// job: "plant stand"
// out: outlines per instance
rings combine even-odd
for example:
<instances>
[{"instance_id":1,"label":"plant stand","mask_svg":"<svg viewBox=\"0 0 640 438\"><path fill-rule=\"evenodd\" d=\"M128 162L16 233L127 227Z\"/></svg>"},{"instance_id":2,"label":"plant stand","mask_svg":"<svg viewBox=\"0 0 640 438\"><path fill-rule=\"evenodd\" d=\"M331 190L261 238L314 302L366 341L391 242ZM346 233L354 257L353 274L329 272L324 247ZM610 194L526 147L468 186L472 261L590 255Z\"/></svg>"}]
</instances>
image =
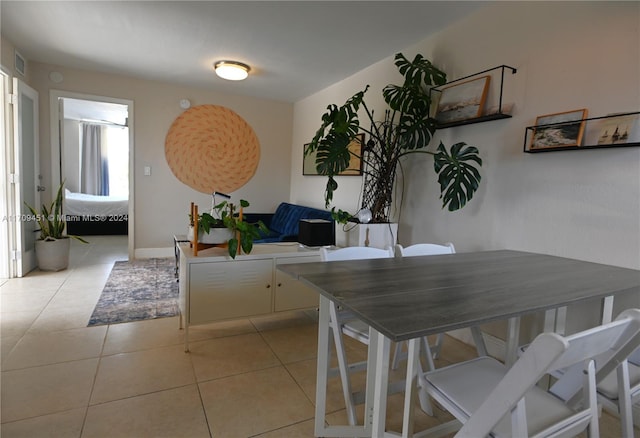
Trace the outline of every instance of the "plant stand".
<instances>
[{"instance_id":1,"label":"plant stand","mask_svg":"<svg viewBox=\"0 0 640 438\"><path fill-rule=\"evenodd\" d=\"M191 246L193 249L193 255L197 256L199 250L202 250L215 247L222 248L228 248L228 242L220 243L208 243L200 242L197 230L198 230L198 206L191 202L191 216L193 219L193 236L191 242ZM241 206L239 212L239 219L242 220L243 214L243 210ZM238 245L237 254L242 254L242 249L240 245ZM240 240L239 234L237 237L238 241Z\"/></svg>"}]
</instances>

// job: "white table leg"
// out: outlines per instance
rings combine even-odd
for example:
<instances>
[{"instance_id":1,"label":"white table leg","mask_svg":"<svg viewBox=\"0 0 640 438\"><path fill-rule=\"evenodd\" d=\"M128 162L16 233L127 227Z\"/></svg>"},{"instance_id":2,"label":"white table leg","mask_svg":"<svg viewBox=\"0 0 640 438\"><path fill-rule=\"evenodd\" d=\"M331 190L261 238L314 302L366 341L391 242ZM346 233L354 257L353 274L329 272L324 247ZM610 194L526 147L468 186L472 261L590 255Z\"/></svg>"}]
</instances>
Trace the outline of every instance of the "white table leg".
<instances>
[{"instance_id":1,"label":"white table leg","mask_svg":"<svg viewBox=\"0 0 640 438\"><path fill-rule=\"evenodd\" d=\"M329 325L330 309L330 300L321 295L319 307L318 345L317 366L315 420L314 433L316 437L371 437L371 421L367 424L365 419L365 425L344 425L326 426L326 409L327 389L330 366L330 329ZM371 386L367 386L367 394L368 406L371 406L373 402L373 383ZM375 365L375 358L370 360ZM374 382L373 377L370 382Z\"/></svg>"},{"instance_id":2,"label":"white table leg","mask_svg":"<svg viewBox=\"0 0 640 438\"><path fill-rule=\"evenodd\" d=\"M602 302L601 319L602 324L606 324L612 322L613 312L614 296L609 296L604 298Z\"/></svg>"},{"instance_id":3,"label":"white table leg","mask_svg":"<svg viewBox=\"0 0 640 438\"><path fill-rule=\"evenodd\" d=\"M189 351L189 325L185 320L184 331L184 349L185 353L188 353Z\"/></svg>"},{"instance_id":4,"label":"white table leg","mask_svg":"<svg viewBox=\"0 0 640 438\"><path fill-rule=\"evenodd\" d=\"M479 357L487 356L487 351L486 346L482 332L478 326L469 327L475 344L477 352Z\"/></svg>"},{"instance_id":5,"label":"white table leg","mask_svg":"<svg viewBox=\"0 0 640 438\"><path fill-rule=\"evenodd\" d=\"M324 436L326 411L326 401L327 385L329 365L328 361L329 345L329 307L330 303L328 299L321 295L319 305L318 349L317 360L316 402L315 411L315 436Z\"/></svg>"},{"instance_id":6,"label":"white table leg","mask_svg":"<svg viewBox=\"0 0 640 438\"><path fill-rule=\"evenodd\" d=\"M507 341L505 359L505 365L511 367L515 362L518 356L517 352L519 345L520 321L520 317L513 317L508 319Z\"/></svg>"},{"instance_id":7,"label":"white table leg","mask_svg":"<svg viewBox=\"0 0 640 438\"><path fill-rule=\"evenodd\" d=\"M555 332L556 316L556 310L558 309L550 309L546 311L545 310L544 325L543 331L546 332Z\"/></svg>"},{"instance_id":8,"label":"white table leg","mask_svg":"<svg viewBox=\"0 0 640 438\"><path fill-rule=\"evenodd\" d=\"M376 330L371 327L370 332L372 336L370 340L370 344L375 342L377 351L376 354L374 399L373 412L372 437L379 438L384 437L385 433L385 426L389 372L390 348L390 340Z\"/></svg>"},{"instance_id":9,"label":"white table leg","mask_svg":"<svg viewBox=\"0 0 640 438\"><path fill-rule=\"evenodd\" d=\"M416 399L417 391L417 383L418 373L422 370L419 365L420 349L420 338L408 340L408 345L407 370L405 384L405 395L403 415L402 438L413 437L414 431L414 421L413 417L414 411L414 403Z\"/></svg>"}]
</instances>

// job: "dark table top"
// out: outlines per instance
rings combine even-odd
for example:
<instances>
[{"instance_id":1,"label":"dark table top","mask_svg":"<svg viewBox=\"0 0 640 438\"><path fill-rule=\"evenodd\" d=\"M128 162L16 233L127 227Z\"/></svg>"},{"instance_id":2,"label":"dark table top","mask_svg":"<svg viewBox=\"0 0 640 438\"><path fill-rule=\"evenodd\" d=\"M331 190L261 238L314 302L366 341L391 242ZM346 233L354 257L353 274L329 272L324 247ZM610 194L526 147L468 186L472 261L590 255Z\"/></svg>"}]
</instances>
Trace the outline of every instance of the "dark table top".
<instances>
[{"instance_id":1,"label":"dark table top","mask_svg":"<svg viewBox=\"0 0 640 438\"><path fill-rule=\"evenodd\" d=\"M640 309L640 271L636 270L548 255L507 250L500 250L444 255L279 265L279 269L313 286L318 292L356 314L364 321L392 340L399 341L560 307L587 300L622 294L636 294Z\"/></svg>"}]
</instances>

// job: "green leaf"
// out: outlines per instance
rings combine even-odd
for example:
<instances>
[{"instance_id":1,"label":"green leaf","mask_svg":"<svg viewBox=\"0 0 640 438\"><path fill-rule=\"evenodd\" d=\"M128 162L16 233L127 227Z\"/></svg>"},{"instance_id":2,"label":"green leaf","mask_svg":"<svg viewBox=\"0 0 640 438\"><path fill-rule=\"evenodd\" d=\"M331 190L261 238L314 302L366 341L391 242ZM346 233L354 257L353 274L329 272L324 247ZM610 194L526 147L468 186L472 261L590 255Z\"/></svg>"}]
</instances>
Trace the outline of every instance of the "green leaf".
<instances>
[{"instance_id":1,"label":"green leaf","mask_svg":"<svg viewBox=\"0 0 640 438\"><path fill-rule=\"evenodd\" d=\"M241 238L241 244L242 250L245 254L249 254L251 252L253 245L253 239L247 238Z\"/></svg>"},{"instance_id":2,"label":"green leaf","mask_svg":"<svg viewBox=\"0 0 640 438\"><path fill-rule=\"evenodd\" d=\"M336 207L333 207L331 211L331 215L334 220L339 223L346 224L349 219L353 217L354 216L350 213L346 211L340 209L336 210Z\"/></svg>"},{"instance_id":3,"label":"green leaf","mask_svg":"<svg viewBox=\"0 0 640 438\"><path fill-rule=\"evenodd\" d=\"M449 153L441 141L437 149L437 152L434 158L434 169L439 175L438 179L440 186L441 195L440 197L443 201L443 209L446 205L449 211L455 211L465 206L467 202L471 200L478 188L481 176L473 163L482 166L482 161L479 156L478 149L472 146L468 146L463 142L457 143L452 146Z\"/></svg>"},{"instance_id":4,"label":"green leaf","mask_svg":"<svg viewBox=\"0 0 640 438\"><path fill-rule=\"evenodd\" d=\"M237 253L238 245L238 240L235 238L233 238L228 241L228 252L230 256L234 259L235 259Z\"/></svg>"},{"instance_id":5,"label":"green leaf","mask_svg":"<svg viewBox=\"0 0 640 438\"><path fill-rule=\"evenodd\" d=\"M333 198L333 194L336 189L337 189L338 185L334 178L331 176L329 176L327 182L325 190L325 205L327 208L330 204Z\"/></svg>"},{"instance_id":6,"label":"green leaf","mask_svg":"<svg viewBox=\"0 0 640 438\"><path fill-rule=\"evenodd\" d=\"M415 56L413 61L409 61L401 52L395 55L395 63L400 73L405 77L405 85L417 87L425 85L430 86L438 86L446 83L446 74L434 66L430 61L426 59L419 53Z\"/></svg>"}]
</instances>

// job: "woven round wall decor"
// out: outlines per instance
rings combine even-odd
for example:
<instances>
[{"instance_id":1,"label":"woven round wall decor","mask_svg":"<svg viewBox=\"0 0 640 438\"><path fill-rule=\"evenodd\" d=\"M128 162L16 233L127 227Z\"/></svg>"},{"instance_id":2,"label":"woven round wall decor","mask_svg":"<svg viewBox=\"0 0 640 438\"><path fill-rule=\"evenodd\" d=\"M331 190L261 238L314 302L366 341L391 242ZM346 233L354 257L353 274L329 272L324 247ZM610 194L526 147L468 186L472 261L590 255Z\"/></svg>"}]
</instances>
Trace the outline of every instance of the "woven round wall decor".
<instances>
[{"instance_id":1,"label":"woven round wall decor","mask_svg":"<svg viewBox=\"0 0 640 438\"><path fill-rule=\"evenodd\" d=\"M254 175L260 159L260 146L257 136L249 124L235 112L225 107L214 105L199 105L184 111L171 125L165 141L165 156L168 164L174 175L185 184L200 192L210 194L214 192L231 193L246 184Z\"/></svg>"}]
</instances>

